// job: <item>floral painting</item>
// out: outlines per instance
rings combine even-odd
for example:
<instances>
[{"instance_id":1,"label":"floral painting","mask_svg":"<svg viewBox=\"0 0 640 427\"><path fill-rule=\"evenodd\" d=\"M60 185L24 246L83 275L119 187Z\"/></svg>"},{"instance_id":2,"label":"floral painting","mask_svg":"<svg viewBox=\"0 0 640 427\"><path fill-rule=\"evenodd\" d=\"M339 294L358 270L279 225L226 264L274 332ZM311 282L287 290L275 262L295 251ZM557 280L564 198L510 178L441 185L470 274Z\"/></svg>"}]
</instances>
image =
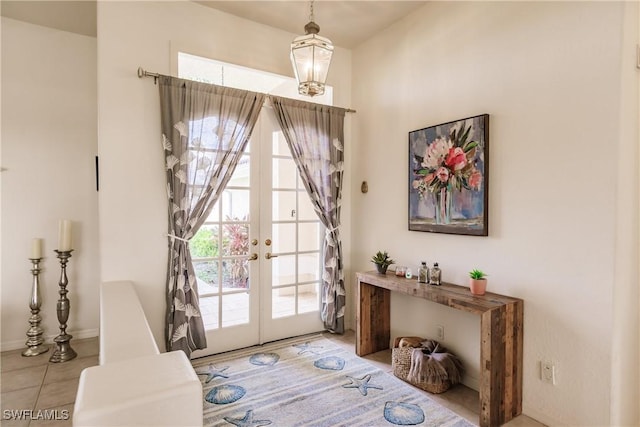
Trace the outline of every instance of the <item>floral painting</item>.
<instances>
[{"instance_id":1,"label":"floral painting","mask_svg":"<svg viewBox=\"0 0 640 427\"><path fill-rule=\"evenodd\" d=\"M489 116L485 114L409 132L409 230L484 236L488 236L488 168Z\"/></svg>"}]
</instances>

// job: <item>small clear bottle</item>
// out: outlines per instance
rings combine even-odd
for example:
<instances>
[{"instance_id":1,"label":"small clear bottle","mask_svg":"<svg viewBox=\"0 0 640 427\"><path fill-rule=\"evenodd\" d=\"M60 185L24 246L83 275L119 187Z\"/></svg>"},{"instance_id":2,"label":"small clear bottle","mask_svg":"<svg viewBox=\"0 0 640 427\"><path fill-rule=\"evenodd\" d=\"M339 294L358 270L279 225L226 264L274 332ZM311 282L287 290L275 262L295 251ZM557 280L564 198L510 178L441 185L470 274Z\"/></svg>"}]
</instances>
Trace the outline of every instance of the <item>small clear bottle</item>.
<instances>
[{"instance_id":1,"label":"small clear bottle","mask_svg":"<svg viewBox=\"0 0 640 427\"><path fill-rule=\"evenodd\" d=\"M426 262L422 261L421 266L418 271L418 282L421 283L428 283L429 270L427 266Z\"/></svg>"},{"instance_id":2,"label":"small clear bottle","mask_svg":"<svg viewBox=\"0 0 640 427\"><path fill-rule=\"evenodd\" d=\"M406 268L405 277L405 278L410 279L414 276L412 276L412 272L411 268Z\"/></svg>"},{"instance_id":3,"label":"small clear bottle","mask_svg":"<svg viewBox=\"0 0 640 427\"><path fill-rule=\"evenodd\" d=\"M432 285L440 286L441 284L441 270L438 265L438 263L434 263L434 264L429 273L429 284Z\"/></svg>"}]
</instances>

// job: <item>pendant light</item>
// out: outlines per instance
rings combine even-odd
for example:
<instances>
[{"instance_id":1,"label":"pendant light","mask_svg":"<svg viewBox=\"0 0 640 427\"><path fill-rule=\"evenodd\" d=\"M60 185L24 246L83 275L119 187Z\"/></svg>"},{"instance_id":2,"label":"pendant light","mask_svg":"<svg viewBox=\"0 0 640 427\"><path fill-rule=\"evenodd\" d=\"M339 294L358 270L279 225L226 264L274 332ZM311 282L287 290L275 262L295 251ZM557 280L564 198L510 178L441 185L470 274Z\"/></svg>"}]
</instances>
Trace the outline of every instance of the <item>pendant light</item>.
<instances>
[{"instance_id":1,"label":"pendant light","mask_svg":"<svg viewBox=\"0 0 640 427\"><path fill-rule=\"evenodd\" d=\"M325 84L330 64L333 51L333 46L330 40L324 37L318 35L320 28L314 21L313 4L313 0L310 0L310 13L309 18L310 22L305 25L305 35L296 37L291 44L291 59L298 85L298 93L310 96L321 95L325 92Z\"/></svg>"}]
</instances>

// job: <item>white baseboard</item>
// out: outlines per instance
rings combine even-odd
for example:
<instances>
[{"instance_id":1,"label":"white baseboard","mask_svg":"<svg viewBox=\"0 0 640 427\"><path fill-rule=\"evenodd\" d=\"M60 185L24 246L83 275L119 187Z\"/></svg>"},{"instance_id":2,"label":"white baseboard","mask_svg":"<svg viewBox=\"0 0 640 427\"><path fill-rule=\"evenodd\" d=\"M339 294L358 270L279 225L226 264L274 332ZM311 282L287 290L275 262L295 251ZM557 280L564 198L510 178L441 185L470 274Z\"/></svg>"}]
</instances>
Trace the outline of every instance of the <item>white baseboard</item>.
<instances>
[{"instance_id":1,"label":"white baseboard","mask_svg":"<svg viewBox=\"0 0 640 427\"><path fill-rule=\"evenodd\" d=\"M463 378L461 382L464 385L476 391L479 391L479 379L468 375L463 375Z\"/></svg>"},{"instance_id":2,"label":"white baseboard","mask_svg":"<svg viewBox=\"0 0 640 427\"><path fill-rule=\"evenodd\" d=\"M73 336L73 340L91 338L99 336L99 329L88 329L84 330L68 331ZM6 351L19 349L26 348L25 343L27 339L26 336L23 340L18 340L8 341L0 343L0 351ZM54 338L58 335L56 334L54 335L45 335L44 337L45 343L52 344Z\"/></svg>"},{"instance_id":3,"label":"white baseboard","mask_svg":"<svg viewBox=\"0 0 640 427\"><path fill-rule=\"evenodd\" d=\"M532 408L527 405L523 405L523 409L522 413L527 416L547 426L555 426L562 425L564 424L559 422L559 421L549 417L549 416Z\"/></svg>"}]
</instances>

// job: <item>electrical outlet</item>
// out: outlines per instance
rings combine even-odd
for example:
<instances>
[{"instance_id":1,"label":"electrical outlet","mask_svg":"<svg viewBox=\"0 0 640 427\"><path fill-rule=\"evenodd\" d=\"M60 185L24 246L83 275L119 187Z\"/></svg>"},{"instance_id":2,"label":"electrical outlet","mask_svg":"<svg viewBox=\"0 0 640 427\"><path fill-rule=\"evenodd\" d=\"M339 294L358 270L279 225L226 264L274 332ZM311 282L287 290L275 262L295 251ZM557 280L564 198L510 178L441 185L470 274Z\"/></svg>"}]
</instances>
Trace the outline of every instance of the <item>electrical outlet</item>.
<instances>
[{"instance_id":1,"label":"electrical outlet","mask_svg":"<svg viewBox=\"0 0 640 427\"><path fill-rule=\"evenodd\" d=\"M556 384L555 373L555 367L553 363L549 361L540 361L540 372L542 381L548 383L555 385Z\"/></svg>"},{"instance_id":2,"label":"electrical outlet","mask_svg":"<svg viewBox=\"0 0 640 427\"><path fill-rule=\"evenodd\" d=\"M436 335L438 340L443 340L444 338L444 327L441 325L436 325Z\"/></svg>"}]
</instances>

